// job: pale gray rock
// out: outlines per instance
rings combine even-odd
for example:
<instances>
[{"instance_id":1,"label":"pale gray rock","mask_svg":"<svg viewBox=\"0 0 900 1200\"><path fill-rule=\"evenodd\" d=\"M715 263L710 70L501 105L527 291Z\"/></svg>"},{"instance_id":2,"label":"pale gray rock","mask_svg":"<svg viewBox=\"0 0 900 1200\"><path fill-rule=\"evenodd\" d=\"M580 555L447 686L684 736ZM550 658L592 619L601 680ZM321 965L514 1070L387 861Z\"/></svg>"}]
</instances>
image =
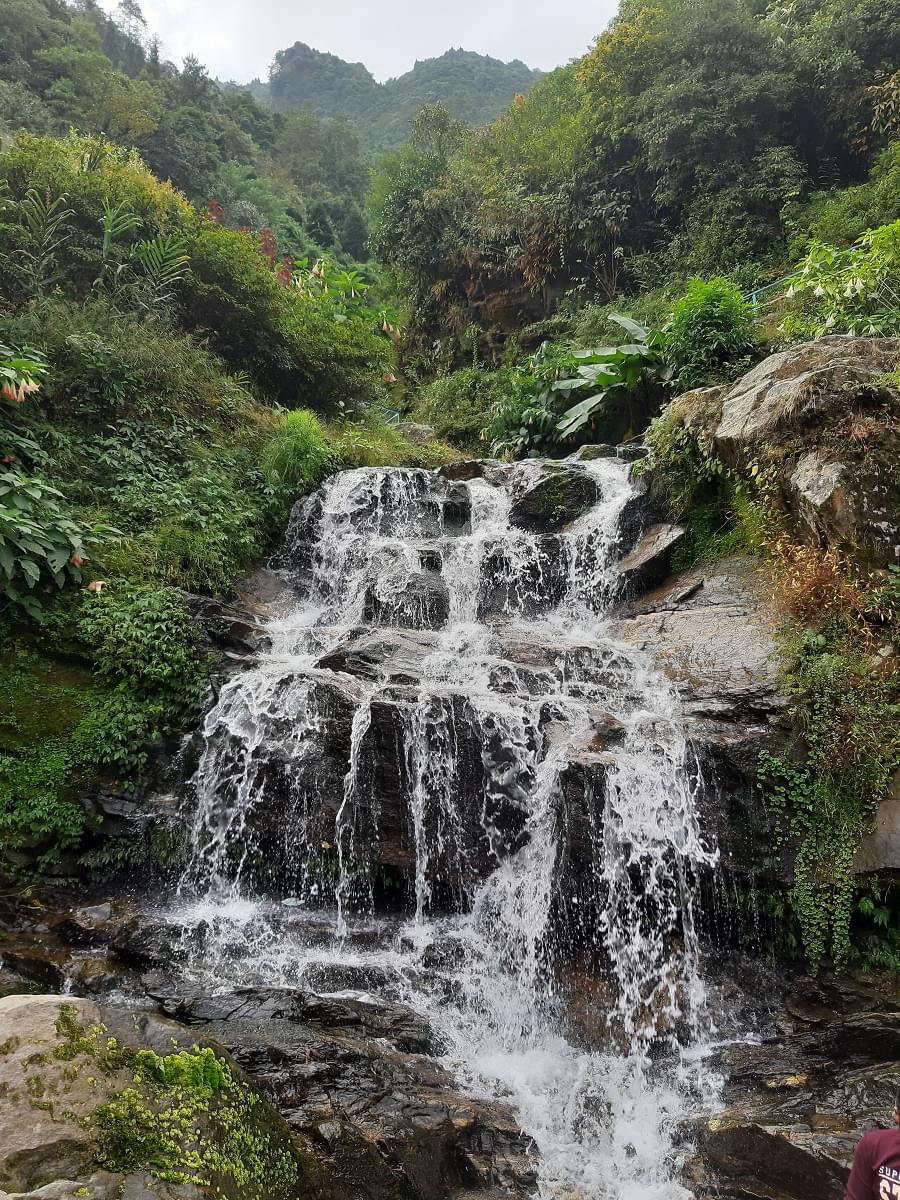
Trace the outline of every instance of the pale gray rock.
<instances>
[{"instance_id":1,"label":"pale gray rock","mask_svg":"<svg viewBox=\"0 0 900 1200\"><path fill-rule=\"evenodd\" d=\"M885 373L895 367L900 353L900 340L834 335L794 346L765 359L734 385L723 398L720 422L714 434L716 448L725 456L733 459L746 454L754 448L819 422L824 418L846 410L861 393L888 389L879 382Z\"/></svg>"}]
</instances>

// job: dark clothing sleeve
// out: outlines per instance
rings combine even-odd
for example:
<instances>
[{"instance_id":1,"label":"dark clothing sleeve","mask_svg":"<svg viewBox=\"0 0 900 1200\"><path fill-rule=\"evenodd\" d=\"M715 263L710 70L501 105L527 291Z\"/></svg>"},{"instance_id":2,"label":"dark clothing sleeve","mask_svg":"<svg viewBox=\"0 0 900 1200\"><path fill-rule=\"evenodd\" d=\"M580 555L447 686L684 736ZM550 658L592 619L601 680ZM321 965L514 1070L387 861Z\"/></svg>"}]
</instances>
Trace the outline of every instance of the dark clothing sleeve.
<instances>
[{"instance_id":1,"label":"dark clothing sleeve","mask_svg":"<svg viewBox=\"0 0 900 1200\"><path fill-rule=\"evenodd\" d=\"M879 1200L873 1188L872 1168L869 1139L864 1136L857 1147L850 1176L848 1182L845 1200Z\"/></svg>"}]
</instances>

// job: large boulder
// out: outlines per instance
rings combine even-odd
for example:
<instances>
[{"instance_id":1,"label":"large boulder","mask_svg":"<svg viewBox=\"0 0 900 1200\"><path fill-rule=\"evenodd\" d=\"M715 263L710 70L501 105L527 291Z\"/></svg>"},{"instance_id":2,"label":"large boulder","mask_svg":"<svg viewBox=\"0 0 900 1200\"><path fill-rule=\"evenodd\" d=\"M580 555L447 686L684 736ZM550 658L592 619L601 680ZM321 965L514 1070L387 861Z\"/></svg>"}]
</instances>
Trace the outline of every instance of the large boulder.
<instances>
[{"instance_id":1,"label":"large boulder","mask_svg":"<svg viewBox=\"0 0 900 1200\"><path fill-rule=\"evenodd\" d=\"M601 497L596 479L584 469L560 462L545 461L534 465L532 473L523 476L523 486L513 501L510 512L510 521L516 527L535 533L557 533L591 508Z\"/></svg>"},{"instance_id":2,"label":"large boulder","mask_svg":"<svg viewBox=\"0 0 900 1200\"><path fill-rule=\"evenodd\" d=\"M818 429L831 418L845 416L849 409L860 406L879 406L893 390L881 382L885 373L894 369L900 356L900 340L835 335L796 345L765 359L734 385L722 398L721 418L714 434L715 447L726 457L736 459L747 455L753 448L773 444L812 427Z\"/></svg>"},{"instance_id":3,"label":"large boulder","mask_svg":"<svg viewBox=\"0 0 900 1200\"><path fill-rule=\"evenodd\" d=\"M93 1135L86 1122L97 1107L131 1082L131 1075L123 1071L106 1073L93 1070L89 1056L78 1052L64 1057L57 1049L68 1041L60 1022L63 997L47 995L9 995L0 1001L0 1187L12 1192L26 1191L57 1179L75 1179L89 1171L93 1156ZM101 1022L101 1010L91 1000L67 997L72 1017L88 1027Z\"/></svg>"},{"instance_id":4,"label":"large boulder","mask_svg":"<svg viewBox=\"0 0 900 1200\"><path fill-rule=\"evenodd\" d=\"M900 473L895 469L900 453L900 388L885 377L900 363L900 340L831 336L791 347L764 360L732 386L700 389L675 398L668 414L726 463L741 470L767 468L780 490L785 511L799 537L816 545L836 547L868 564L879 565L900 561Z\"/></svg>"}]
</instances>

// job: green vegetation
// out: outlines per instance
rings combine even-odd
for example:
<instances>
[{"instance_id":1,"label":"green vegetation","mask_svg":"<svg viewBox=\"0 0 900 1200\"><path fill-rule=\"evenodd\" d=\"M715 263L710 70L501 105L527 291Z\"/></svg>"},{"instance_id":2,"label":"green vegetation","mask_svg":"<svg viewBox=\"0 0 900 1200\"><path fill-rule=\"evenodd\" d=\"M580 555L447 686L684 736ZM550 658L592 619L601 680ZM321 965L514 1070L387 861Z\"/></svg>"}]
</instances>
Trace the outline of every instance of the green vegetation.
<instances>
[{"instance_id":1,"label":"green vegetation","mask_svg":"<svg viewBox=\"0 0 900 1200\"><path fill-rule=\"evenodd\" d=\"M382 405L392 357L391 326L383 312L366 304L366 283L359 273L322 264L286 272L264 239L226 228L151 174L134 152L89 135L58 139L21 135L0 159L7 188L0 221L0 624L4 637L0 723L0 826L10 858L3 868L25 878L35 869L72 873L81 865L104 865L79 795L93 787L137 788L148 765L148 746L197 719L207 690L210 664L187 613L183 592L228 595L236 579L271 548L296 497L343 464L443 460L447 446L415 447L388 423Z\"/></svg>"},{"instance_id":2,"label":"green vegetation","mask_svg":"<svg viewBox=\"0 0 900 1200\"><path fill-rule=\"evenodd\" d=\"M513 457L551 455L564 445L571 448L583 441L616 441L632 436L643 427L656 407L670 373L663 360L664 335L657 331L649 332L621 314L609 314L608 321L623 329L632 341L589 349L544 343L523 368L511 373L504 395L493 404L484 434L494 453Z\"/></svg>"},{"instance_id":3,"label":"green vegetation","mask_svg":"<svg viewBox=\"0 0 900 1200\"><path fill-rule=\"evenodd\" d=\"M753 308L733 283L719 276L708 281L693 276L688 282L686 292L675 304L666 327L666 355L673 368L675 385L683 391L717 382L721 377L732 378L750 365L750 356L756 345Z\"/></svg>"},{"instance_id":4,"label":"green vegetation","mask_svg":"<svg viewBox=\"0 0 900 1200\"><path fill-rule=\"evenodd\" d=\"M262 465L269 485L275 492L290 496L315 489L335 465L335 459L329 446L326 431L314 413L304 410L297 410L286 414L282 424L265 449Z\"/></svg>"},{"instance_id":5,"label":"green vegetation","mask_svg":"<svg viewBox=\"0 0 900 1200\"><path fill-rule=\"evenodd\" d=\"M896 72L900 63L900 14L895 1L875 9L826 0L759 8L745 0L624 0L617 16L584 58L545 77L487 128L467 130L438 108L421 113L407 148L381 160L370 197L374 252L394 277L412 312L409 337L423 355L437 336L461 343L473 324L485 334L481 344L487 362L520 326L562 317L574 333L582 306L614 302L619 310L654 308L646 296L660 293L670 305L690 275L727 276L744 291L788 273L791 258L813 234L834 244L850 243L871 226L897 220L896 159Z\"/></svg>"},{"instance_id":6,"label":"green vegetation","mask_svg":"<svg viewBox=\"0 0 900 1200\"><path fill-rule=\"evenodd\" d=\"M436 378L421 390L413 415L414 419L431 425L439 436L448 440L461 450L475 451L479 448L481 435L490 411L517 389L516 372L509 370L488 371L478 367L469 367Z\"/></svg>"},{"instance_id":7,"label":"green vegetation","mask_svg":"<svg viewBox=\"0 0 900 1200\"><path fill-rule=\"evenodd\" d=\"M362 64L352 64L299 42L276 54L268 85L255 84L251 89L281 113L300 111L322 117L347 118L360 133L367 144L381 150L393 148L405 141L417 111L426 104L441 103L457 119L476 126L492 119L519 94L527 92L541 75L519 62L504 63L490 57L462 50L449 50L440 57L417 62L411 71L380 85Z\"/></svg>"},{"instance_id":8,"label":"green vegetation","mask_svg":"<svg viewBox=\"0 0 900 1200\"><path fill-rule=\"evenodd\" d=\"M816 337L831 333L846 333L864 336L896 336L900 331L900 219L890 224L869 231L862 236L857 246L845 250L814 242L803 260L800 277L792 281L787 293L793 302L781 328L790 335Z\"/></svg>"},{"instance_id":9,"label":"green vegetation","mask_svg":"<svg viewBox=\"0 0 900 1200\"><path fill-rule=\"evenodd\" d=\"M852 957L850 927L858 901L852 866L860 844L900 762L900 679L889 658L900 614L900 576L894 571L887 582L865 578L836 555L784 543L775 548L782 597L790 611L804 623L788 648L789 667L785 680L798 733L801 754L797 762L764 756L760 769L773 809L781 817L783 835L797 843L796 877L791 893L792 908L800 924L806 956L816 967L826 956L842 966Z\"/></svg>"},{"instance_id":10,"label":"green vegetation","mask_svg":"<svg viewBox=\"0 0 900 1200\"><path fill-rule=\"evenodd\" d=\"M196 59L188 56L180 69L161 59L158 41L149 35L137 4L121 7L113 19L96 4L71 4L54 0L15 0L0 11L0 142L24 128L37 135L64 136L72 127L84 134L101 134L119 146L136 149L157 178L168 180L201 208L209 205L227 227L270 231L280 254L316 258L326 253L348 262L365 257L365 228L362 209L368 173L357 133L344 121L284 115L258 103L246 89L215 83Z\"/></svg>"},{"instance_id":11,"label":"green vegetation","mask_svg":"<svg viewBox=\"0 0 900 1200\"><path fill-rule=\"evenodd\" d=\"M229 1065L207 1046L160 1055L151 1050L132 1050L108 1035L104 1025L83 1026L72 1005L61 1004L57 1027L60 1040L51 1053L59 1061L88 1060L78 1066L106 1076L127 1072L132 1082L98 1107L88 1120L96 1138L93 1158L97 1167L114 1172L148 1171L151 1175L175 1184L190 1184L211 1189L230 1200L268 1200L293 1194L300 1177L299 1161L292 1150L289 1134L275 1114L248 1085L237 1078ZM34 1092L41 1091L40 1074L34 1074Z\"/></svg>"}]
</instances>

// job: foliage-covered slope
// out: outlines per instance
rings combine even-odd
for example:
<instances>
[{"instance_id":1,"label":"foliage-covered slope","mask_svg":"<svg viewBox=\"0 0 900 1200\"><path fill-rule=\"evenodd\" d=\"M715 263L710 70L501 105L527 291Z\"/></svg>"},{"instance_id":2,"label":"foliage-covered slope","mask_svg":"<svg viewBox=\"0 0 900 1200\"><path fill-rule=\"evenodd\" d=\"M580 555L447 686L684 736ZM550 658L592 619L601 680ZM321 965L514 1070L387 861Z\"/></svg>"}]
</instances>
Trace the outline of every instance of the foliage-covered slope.
<instances>
[{"instance_id":1,"label":"foliage-covered slope","mask_svg":"<svg viewBox=\"0 0 900 1200\"><path fill-rule=\"evenodd\" d=\"M519 61L505 63L490 57L459 49L450 50L440 57L417 62L411 71L380 85L361 63L352 64L299 42L277 54L266 93L275 109L280 112L305 111L324 117L347 117L359 130L368 146L380 149L396 147L408 137L414 116L423 105L441 103L453 116L474 126L493 119L516 95L528 92L540 75Z\"/></svg>"},{"instance_id":2,"label":"foliage-covered slope","mask_svg":"<svg viewBox=\"0 0 900 1200\"><path fill-rule=\"evenodd\" d=\"M86 791L135 789L146 767L149 744L196 717L207 685L211 657L186 608L185 593L228 594L238 576L267 553L297 496L342 465L428 462L429 451L410 446L381 414L392 355L381 316L361 302L355 276L285 272L265 238L229 229L152 175L134 152L95 137L37 138L24 133L0 159L0 546L0 872L26 878L37 868L69 874L107 862L108 853L89 842L97 812L81 803Z\"/></svg>"},{"instance_id":3,"label":"foliage-covered slope","mask_svg":"<svg viewBox=\"0 0 900 1200\"><path fill-rule=\"evenodd\" d=\"M823 193L860 183L878 161L875 194L848 198L844 222L830 220L829 237L857 238L876 207L880 223L900 217L888 145L900 135L900 7L897 0L813 0L764 8L747 0L623 0L618 16L581 61L551 73L486 128L469 131L435 110L417 124L408 147L383 161L372 190L373 245L382 262L394 272L429 343L439 332L461 334L471 323L508 332L554 312L564 298L570 306L661 288L680 288L689 273L731 273L748 289L786 265L790 244L823 222Z\"/></svg>"},{"instance_id":4,"label":"foliage-covered slope","mask_svg":"<svg viewBox=\"0 0 900 1200\"><path fill-rule=\"evenodd\" d=\"M144 27L136 4L130 17L120 7L118 23L93 3L68 4L62 0L17 0L0 5L0 142L22 129L37 134L64 135L70 129L103 135L121 146L137 148L156 176L170 181L198 205L220 204L226 225L274 231L280 252L317 258L324 250L341 259L364 259L367 236L361 206L368 176L357 135L346 122L284 116L258 104L246 89L215 83L196 58L186 58L181 69L161 59L158 44Z\"/></svg>"}]
</instances>

